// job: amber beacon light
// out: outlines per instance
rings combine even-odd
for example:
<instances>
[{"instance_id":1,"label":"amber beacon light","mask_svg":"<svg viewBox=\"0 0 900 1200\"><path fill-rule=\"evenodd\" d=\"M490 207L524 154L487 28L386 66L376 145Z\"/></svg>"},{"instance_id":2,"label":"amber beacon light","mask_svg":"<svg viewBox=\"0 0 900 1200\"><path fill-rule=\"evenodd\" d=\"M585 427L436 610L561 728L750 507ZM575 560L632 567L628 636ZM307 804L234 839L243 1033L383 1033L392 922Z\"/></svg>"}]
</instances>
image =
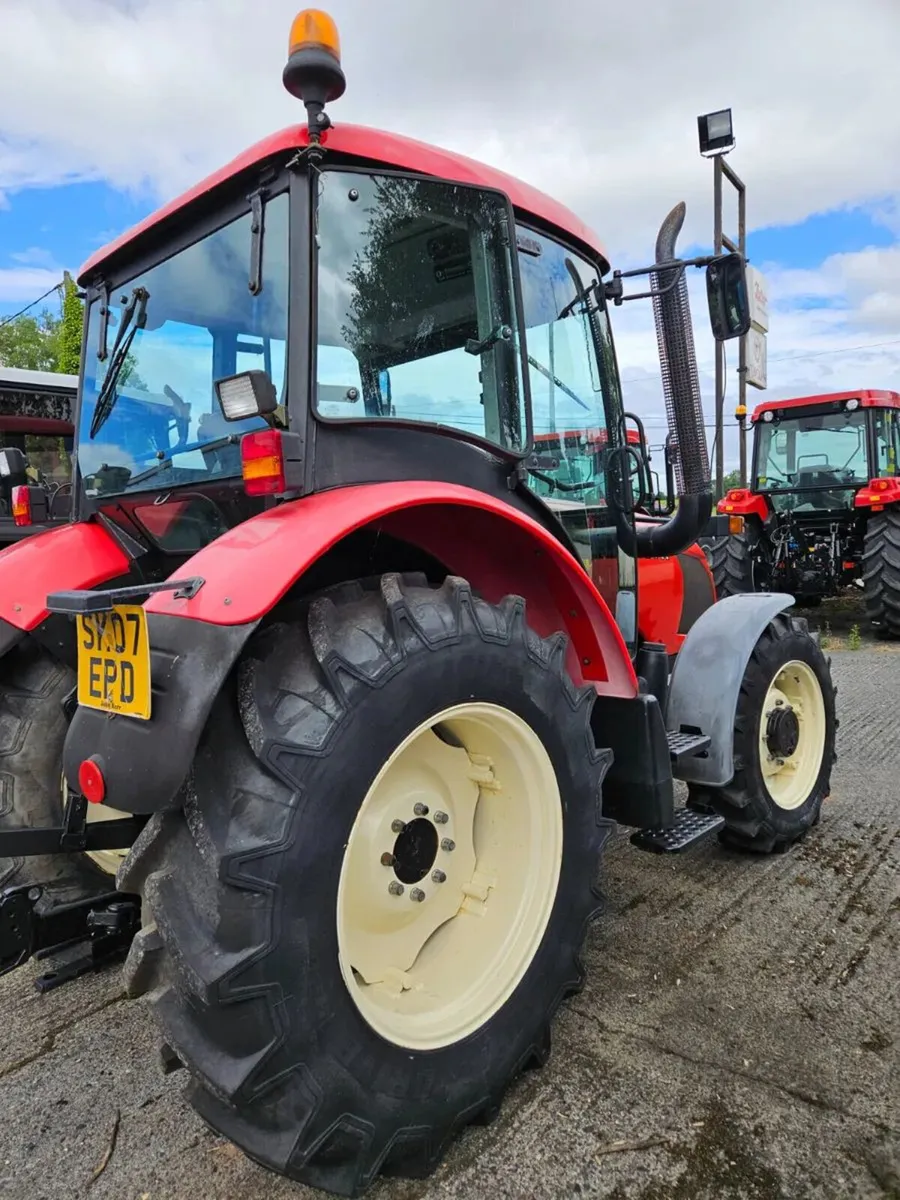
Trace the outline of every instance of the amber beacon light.
<instances>
[{"instance_id":1,"label":"amber beacon light","mask_svg":"<svg viewBox=\"0 0 900 1200\"><path fill-rule=\"evenodd\" d=\"M294 20L291 29L289 43L289 56L283 72L283 83L288 92L302 101L307 109L311 137L330 127L330 120L324 110L326 104L339 98L345 92L346 82L340 63L340 40L335 22L327 13L316 9L308 9L300 12Z\"/></svg>"}]
</instances>

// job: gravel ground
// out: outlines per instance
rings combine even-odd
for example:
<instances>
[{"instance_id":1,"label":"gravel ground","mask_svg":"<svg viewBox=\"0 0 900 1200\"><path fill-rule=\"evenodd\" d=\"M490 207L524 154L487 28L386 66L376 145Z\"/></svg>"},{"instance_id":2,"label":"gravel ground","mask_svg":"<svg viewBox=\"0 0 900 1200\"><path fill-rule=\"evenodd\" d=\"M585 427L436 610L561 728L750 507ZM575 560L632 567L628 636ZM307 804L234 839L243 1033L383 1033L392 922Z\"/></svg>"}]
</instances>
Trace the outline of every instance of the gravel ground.
<instances>
[{"instance_id":1,"label":"gravel ground","mask_svg":"<svg viewBox=\"0 0 900 1200\"><path fill-rule=\"evenodd\" d=\"M606 915L594 926L586 948L587 984L556 1021L553 1056L543 1071L528 1074L511 1091L495 1124L464 1134L430 1181L378 1183L371 1200L541 1200L586 1196L615 1200L849 1200L900 1196L900 808L894 714L900 698L900 659L888 649L836 651L833 664L841 723L834 789L817 830L790 854L759 861L731 855L713 842L676 859L638 853L621 834L605 861ZM266 1173L206 1129L181 1099L183 1073L162 1074L154 1029L141 1003L123 1000L115 969L41 997L33 990L34 964L0 981L0 1196L5 1200L180 1200L310 1200L321 1195Z\"/></svg>"}]
</instances>

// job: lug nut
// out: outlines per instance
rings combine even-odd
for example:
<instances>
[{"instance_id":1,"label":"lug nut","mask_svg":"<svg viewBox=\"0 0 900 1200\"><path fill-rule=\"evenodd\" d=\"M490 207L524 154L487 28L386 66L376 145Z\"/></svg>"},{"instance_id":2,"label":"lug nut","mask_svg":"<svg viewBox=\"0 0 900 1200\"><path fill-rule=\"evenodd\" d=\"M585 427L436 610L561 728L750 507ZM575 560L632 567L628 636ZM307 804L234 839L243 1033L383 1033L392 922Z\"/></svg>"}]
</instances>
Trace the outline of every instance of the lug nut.
<instances>
[{"instance_id":1,"label":"lug nut","mask_svg":"<svg viewBox=\"0 0 900 1200\"><path fill-rule=\"evenodd\" d=\"M395 896L399 896L403 894L404 890L404 886L396 880L392 880L389 885L388 889L389 893Z\"/></svg>"},{"instance_id":2,"label":"lug nut","mask_svg":"<svg viewBox=\"0 0 900 1200\"><path fill-rule=\"evenodd\" d=\"M390 852L386 852L381 855L381 865L388 867L393 866L395 862L395 856Z\"/></svg>"},{"instance_id":3,"label":"lug nut","mask_svg":"<svg viewBox=\"0 0 900 1200\"><path fill-rule=\"evenodd\" d=\"M423 817L427 815L429 811L428 806L420 802L414 805L414 814L419 817Z\"/></svg>"},{"instance_id":4,"label":"lug nut","mask_svg":"<svg viewBox=\"0 0 900 1200\"><path fill-rule=\"evenodd\" d=\"M391 827L392 831L398 834L403 833L406 828L406 823L400 819L396 819L392 822Z\"/></svg>"},{"instance_id":5,"label":"lug nut","mask_svg":"<svg viewBox=\"0 0 900 1200\"><path fill-rule=\"evenodd\" d=\"M446 875L443 871L438 869L433 872L431 877L433 882L440 884L446 880Z\"/></svg>"},{"instance_id":6,"label":"lug nut","mask_svg":"<svg viewBox=\"0 0 900 1200\"><path fill-rule=\"evenodd\" d=\"M448 814L442 811L435 811L433 820L438 824L443 824L447 823L448 819Z\"/></svg>"},{"instance_id":7,"label":"lug nut","mask_svg":"<svg viewBox=\"0 0 900 1200\"><path fill-rule=\"evenodd\" d=\"M448 838L444 838L441 842L441 849L447 852L452 852L455 848L455 843L452 839Z\"/></svg>"},{"instance_id":8,"label":"lug nut","mask_svg":"<svg viewBox=\"0 0 900 1200\"><path fill-rule=\"evenodd\" d=\"M425 898L425 892L419 888L413 888L410 893L410 900L417 902L422 902Z\"/></svg>"}]
</instances>

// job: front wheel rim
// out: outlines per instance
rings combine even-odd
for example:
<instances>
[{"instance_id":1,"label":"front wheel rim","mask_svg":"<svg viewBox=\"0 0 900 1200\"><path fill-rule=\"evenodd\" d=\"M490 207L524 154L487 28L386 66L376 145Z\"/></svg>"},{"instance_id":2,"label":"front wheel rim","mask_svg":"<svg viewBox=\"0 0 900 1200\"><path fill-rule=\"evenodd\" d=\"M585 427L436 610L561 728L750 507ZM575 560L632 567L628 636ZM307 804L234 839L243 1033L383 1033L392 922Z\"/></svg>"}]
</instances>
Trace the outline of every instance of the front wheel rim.
<instances>
[{"instance_id":1,"label":"front wheel rim","mask_svg":"<svg viewBox=\"0 0 900 1200\"><path fill-rule=\"evenodd\" d=\"M446 709L418 726L392 753L367 792L347 840L337 893L338 952L342 975L356 1007L370 1026L386 1040L409 1049L438 1049L462 1040L483 1026L502 1007L523 978L542 941L557 894L563 847L562 805L556 773L541 739L519 715L494 704L472 702Z\"/></svg>"},{"instance_id":2,"label":"front wheel rim","mask_svg":"<svg viewBox=\"0 0 900 1200\"><path fill-rule=\"evenodd\" d=\"M817 676L808 663L793 659L779 668L768 688L760 716L759 741L759 755L764 784L773 802L781 809L790 811L801 807L814 791L820 773L826 741L827 721L823 691Z\"/></svg>"}]
</instances>

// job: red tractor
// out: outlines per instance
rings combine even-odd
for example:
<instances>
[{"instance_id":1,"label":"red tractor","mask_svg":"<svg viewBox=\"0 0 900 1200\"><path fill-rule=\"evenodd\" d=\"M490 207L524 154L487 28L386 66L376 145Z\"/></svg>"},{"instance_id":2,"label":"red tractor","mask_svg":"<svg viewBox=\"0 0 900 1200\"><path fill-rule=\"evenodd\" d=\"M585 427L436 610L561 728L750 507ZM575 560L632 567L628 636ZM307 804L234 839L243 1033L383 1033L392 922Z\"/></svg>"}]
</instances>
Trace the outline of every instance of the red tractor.
<instances>
[{"instance_id":1,"label":"red tractor","mask_svg":"<svg viewBox=\"0 0 900 1200\"><path fill-rule=\"evenodd\" d=\"M746 595L715 603L709 576L689 550L711 513L711 489L683 258L674 253L684 205L663 222L651 275L678 488L669 518L636 512L633 470L646 471L644 444L627 438L608 309L624 297L597 237L569 210L527 185L475 161L384 132L332 124L325 107L345 90L335 28L327 15L307 10L294 23L284 83L306 105L307 121L264 140L92 258L81 271L87 316L78 415L76 512L69 526L23 543L0 560L0 692L8 803L0 830L0 966L88 932L90 955L61 965L45 987L129 949L124 971L130 994L148 993L171 1063L189 1068L191 1103L206 1122L270 1169L341 1195L360 1194L380 1173L426 1176L464 1125L493 1118L518 1072L547 1058L554 1012L581 985L580 947L598 903L597 862L616 820L647 850L680 851L716 830L733 847L763 854L789 846L818 821L835 757L835 698L827 660L784 594ZM603 486L562 519L533 486L555 468L536 434L553 429L606 430ZM738 336L748 319L742 260L704 258L715 336ZM688 782L689 806L675 806L675 779Z\"/></svg>"},{"instance_id":2,"label":"red tractor","mask_svg":"<svg viewBox=\"0 0 900 1200\"><path fill-rule=\"evenodd\" d=\"M78 381L76 376L46 372L0 367L0 546L7 546L67 520L71 512L72 484L73 420Z\"/></svg>"},{"instance_id":3,"label":"red tractor","mask_svg":"<svg viewBox=\"0 0 900 1200\"><path fill-rule=\"evenodd\" d=\"M722 536L711 545L710 558L719 596L778 590L794 594L800 604L815 605L853 583L863 590L868 618L877 634L900 638L900 395L892 392L863 390L764 402L755 409L751 418L754 433L751 487L731 489L717 505Z\"/></svg>"}]
</instances>

